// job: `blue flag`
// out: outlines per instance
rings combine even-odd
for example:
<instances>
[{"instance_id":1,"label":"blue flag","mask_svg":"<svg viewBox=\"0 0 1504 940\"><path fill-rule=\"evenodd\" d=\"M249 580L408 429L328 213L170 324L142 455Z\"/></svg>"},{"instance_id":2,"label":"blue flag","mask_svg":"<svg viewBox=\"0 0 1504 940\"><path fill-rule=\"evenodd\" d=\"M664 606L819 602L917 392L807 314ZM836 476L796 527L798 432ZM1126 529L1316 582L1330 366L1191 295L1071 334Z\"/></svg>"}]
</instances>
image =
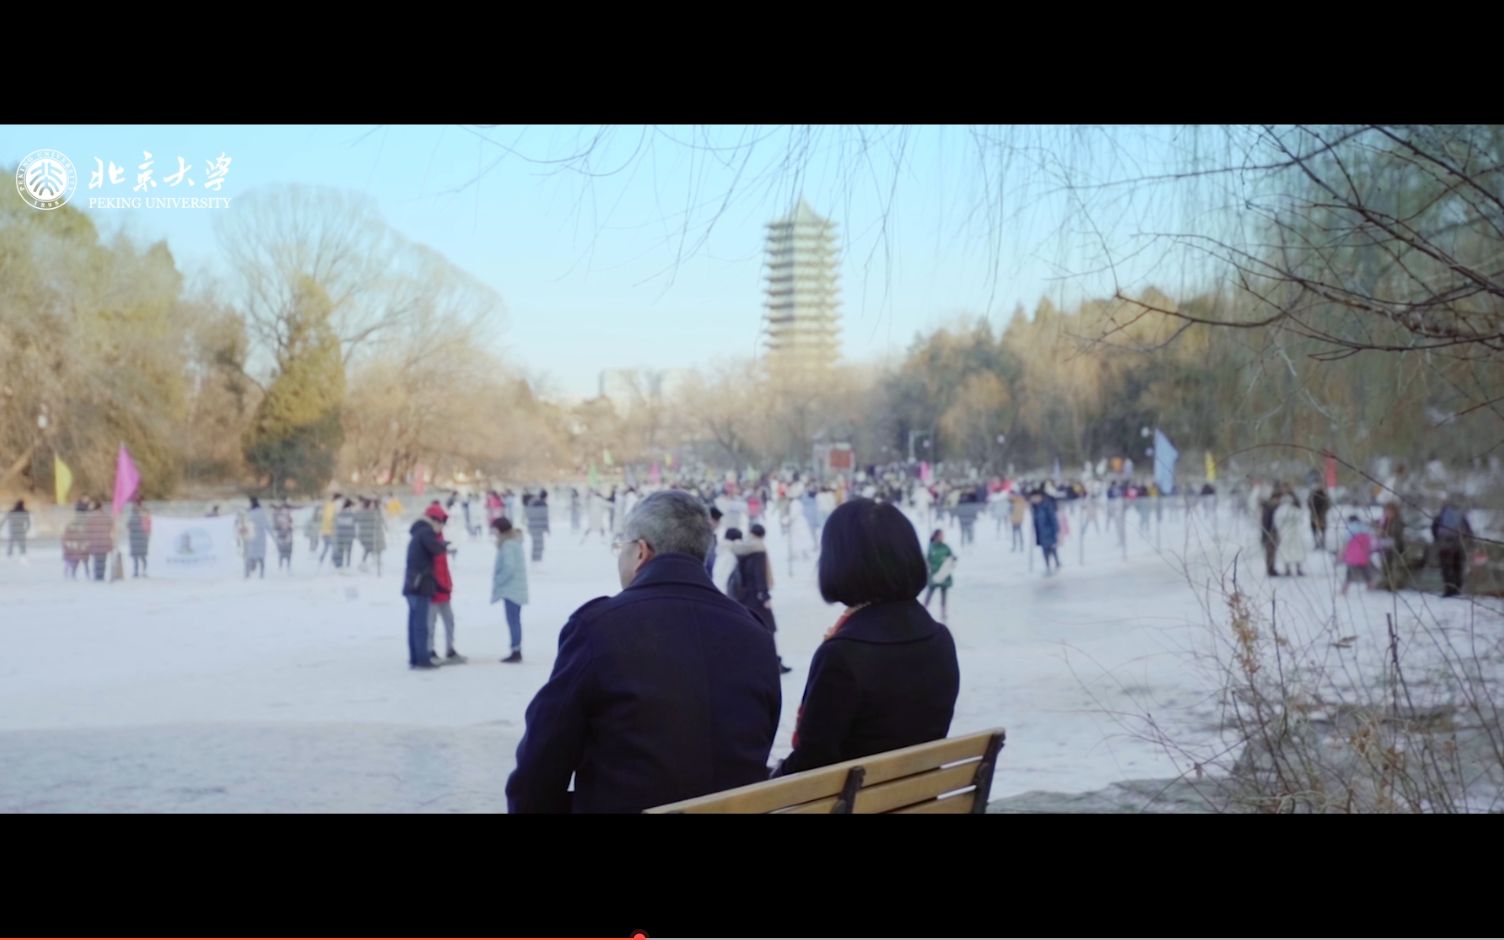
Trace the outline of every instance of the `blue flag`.
<instances>
[{"instance_id":1,"label":"blue flag","mask_svg":"<svg viewBox=\"0 0 1504 940\"><path fill-rule=\"evenodd\" d=\"M1168 495L1174 491L1174 471L1179 454L1168 438L1163 432L1156 428L1154 435L1154 480L1162 495Z\"/></svg>"}]
</instances>

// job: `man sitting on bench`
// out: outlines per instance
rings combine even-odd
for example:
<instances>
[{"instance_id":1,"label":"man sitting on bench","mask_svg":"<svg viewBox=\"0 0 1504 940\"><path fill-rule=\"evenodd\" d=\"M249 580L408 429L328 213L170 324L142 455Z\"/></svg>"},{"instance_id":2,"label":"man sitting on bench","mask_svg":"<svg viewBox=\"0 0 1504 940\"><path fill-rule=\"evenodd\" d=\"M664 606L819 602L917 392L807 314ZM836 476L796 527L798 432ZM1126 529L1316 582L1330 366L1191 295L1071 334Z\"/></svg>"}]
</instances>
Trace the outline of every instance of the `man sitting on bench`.
<instances>
[{"instance_id":1,"label":"man sitting on bench","mask_svg":"<svg viewBox=\"0 0 1504 940\"><path fill-rule=\"evenodd\" d=\"M706 556L712 545L711 521L701 501L684 491L665 491L649 495L631 512L616 546L622 592L594 600L575 611L563 629L552 675L526 710L526 731L517 751L517 766L506 786L510 813L610 812L630 813L763 780L781 711L780 671L772 636L743 606L719 591L705 571Z\"/></svg>"}]
</instances>

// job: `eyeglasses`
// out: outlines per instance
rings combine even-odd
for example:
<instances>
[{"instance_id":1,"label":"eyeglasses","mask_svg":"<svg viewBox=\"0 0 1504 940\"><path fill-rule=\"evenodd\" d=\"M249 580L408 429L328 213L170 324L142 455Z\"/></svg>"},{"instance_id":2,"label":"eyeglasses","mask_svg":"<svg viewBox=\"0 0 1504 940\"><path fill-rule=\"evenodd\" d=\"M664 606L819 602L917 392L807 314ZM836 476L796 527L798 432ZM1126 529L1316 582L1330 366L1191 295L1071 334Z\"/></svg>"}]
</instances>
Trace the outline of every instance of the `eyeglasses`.
<instances>
[{"instance_id":1,"label":"eyeglasses","mask_svg":"<svg viewBox=\"0 0 1504 940\"><path fill-rule=\"evenodd\" d=\"M653 550L651 544L647 540L642 538L630 539L623 537L617 537L611 544L611 549L613 553L619 554L622 548L630 544L637 542L642 542L650 551Z\"/></svg>"}]
</instances>

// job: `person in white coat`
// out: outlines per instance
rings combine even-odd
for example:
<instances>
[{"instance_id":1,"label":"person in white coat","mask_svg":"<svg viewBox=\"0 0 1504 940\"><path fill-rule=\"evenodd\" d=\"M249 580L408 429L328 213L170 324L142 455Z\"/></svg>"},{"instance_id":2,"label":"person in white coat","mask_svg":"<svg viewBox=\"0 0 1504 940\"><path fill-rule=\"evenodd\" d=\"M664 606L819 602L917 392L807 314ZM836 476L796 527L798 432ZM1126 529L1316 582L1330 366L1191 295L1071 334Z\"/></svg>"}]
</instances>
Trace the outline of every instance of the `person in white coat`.
<instances>
[{"instance_id":1,"label":"person in white coat","mask_svg":"<svg viewBox=\"0 0 1504 940\"><path fill-rule=\"evenodd\" d=\"M599 533L604 544L608 534L605 520L606 500L593 489L589 489L586 496L587 526L580 542L582 546L593 533Z\"/></svg>"},{"instance_id":2,"label":"person in white coat","mask_svg":"<svg viewBox=\"0 0 1504 940\"><path fill-rule=\"evenodd\" d=\"M922 483L915 488L913 496L913 505L917 515L927 528L933 519L931 507L933 499L927 485Z\"/></svg>"},{"instance_id":3,"label":"person in white coat","mask_svg":"<svg viewBox=\"0 0 1504 940\"><path fill-rule=\"evenodd\" d=\"M256 497L250 497L250 510L244 515L243 530L243 538L245 569L245 577L250 578L253 571L259 570L261 579L265 577L265 558L267 546L267 538L272 526L270 519Z\"/></svg>"},{"instance_id":4,"label":"person in white coat","mask_svg":"<svg viewBox=\"0 0 1504 940\"><path fill-rule=\"evenodd\" d=\"M623 522L630 516L631 512L640 500L639 495L635 487L630 487L619 496L620 508L619 516Z\"/></svg>"},{"instance_id":5,"label":"person in white coat","mask_svg":"<svg viewBox=\"0 0 1504 940\"><path fill-rule=\"evenodd\" d=\"M1302 565L1306 557L1305 530L1303 514L1296 496L1292 493L1287 493L1276 510L1274 518L1275 527L1278 534L1278 545L1276 551L1277 560L1284 568L1285 575L1290 576L1292 566L1296 575L1303 575Z\"/></svg>"}]
</instances>

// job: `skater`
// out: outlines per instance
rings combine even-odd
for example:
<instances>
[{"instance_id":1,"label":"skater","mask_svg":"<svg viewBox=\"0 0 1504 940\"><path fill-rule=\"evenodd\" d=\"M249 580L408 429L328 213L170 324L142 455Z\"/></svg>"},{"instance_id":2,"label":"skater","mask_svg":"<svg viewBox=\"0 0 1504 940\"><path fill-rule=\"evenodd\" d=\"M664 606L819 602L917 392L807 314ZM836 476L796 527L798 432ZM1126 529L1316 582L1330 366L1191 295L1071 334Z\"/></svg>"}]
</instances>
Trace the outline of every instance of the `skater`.
<instances>
[{"instance_id":1,"label":"skater","mask_svg":"<svg viewBox=\"0 0 1504 940\"><path fill-rule=\"evenodd\" d=\"M362 558L357 569L363 573L368 571L368 564L372 546L372 514L371 500L365 497L359 497L357 505L354 511L356 531L355 539L362 549Z\"/></svg>"},{"instance_id":2,"label":"skater","mask_svg":"<svg viewBox=\"0 0 1504 940\"><path fill-rule=\"evenodd\" d=\"M726 536L734 561L734 567L727 583L727 594L740 603L772 634L776 634L776 622L771 605L771 588L773 584L772 564L765 545L765 528L760 524L753 524L750 529L751 538L742 539L742 533L736 528L727 529ZM778 657L780 673L787 674L793 670Z\"/></svg>"},{"instance_id":3,"label":"skater","mask_svg":"<svg viewBox=\"0 0 1504 940\"><path fill-rule=\"evenodd\" d=\"M630 486L622 493L618 507L618 519L623 523L639 500L639 496L635 486Z\"/></svg>"},{"instance_id":4,"label":"skater","mask_svg":"<svg viewBox=\"0 0 1504 940\"><path fill-rule=\"evenodd\" d=\"M545 535L550 532L549 521L549 510L546 490L541 490L539 494L531 499L524 508L528 533L532 540L532 561L537 562L542 561Z\"/></svg>"},{"instance_id":5,"label":"skater","mask_svg":"<svg viewBox=\"0 0 1504 940\"><path fill-rule=\"evenodd\" d=\"M1098 500L1095 494L1088 493L1081 498L1082 509L1082 515L1081 534L1082 538L1087 532L1098 529L1098 517L1099 509Z\"/></svg>"},{"instance_id":6,"label":"skater","mask_svg":"<svg viewBox=\"0 0 1504 940\"><path fill-rule=\"evenodd\" d=\"M250 509L246 516L244 524L244 545L245 577L249 579L252 572L259 569L259 576L264 579L265 573L264 563L267 544L267 538L271 525L266 513L256 497L250 497Z\"/></svg>"},{"instance_id":7,"label":"skater","mask_svg":"<svg viewBox=\"0 0 1504 940\"><path fill-rule=\"evenodd\" d=\"M95 580L100 581L106 580L106 568L108 557L114 550L114 540L113 523L108 513L103 510L101 502L96 499L91 504L85 522L89 547L89 553L93 556Z\"/></svg>"},{"instance_id":8,"label":"skater","mask_svg":"<svg viewBox=\"0 0 1504 940\"><path fill-rule=\"evenodd\" d=\"M1406 542L1404 521L1401 508L1397 502L1392 501L1385 504L1383 516L1380 526L1380 537L1378 545L1381 551L1381 576L1383 585L1390 591L1398 591L1409 583L1409 572L1405 557Z\"/></svg>"},{"instance_id":9,"label":"skater","mask_svg":"<svg viewBox=\"0 0 1504 940\"><path fill-rule=\"evenodd\" d=\"M8 557L19 548L19 555L24 557L26 553L26 537L31 525L31 518L23 500L18 500L13 508L7 515L6 519L9 535L6 553Z\"/></svg>"},{"instance_id":10,"label":"skater","mask_svg":"<svg viewBox=\"0 0 1504 940\"><path fill-rule=\"evenodd\" d=\"M347 498L343 502L334 520L334 557L335 567L346 569L346 574L353 561L353 549L356 531L356 519L353 500Z\"/></svg>"},{"instance_id":11,"label":"skater","mask_svg":"<svg viewBox=\"0 0 1504 940\"><path fill-rule=\"evenodd\" d=\"M513 664L521 662L521 607L528 602L527 574L522 551L522 531L513 526L509 519L502 517L491 524L497 548L493 572L491 603L503 602L509 634L510 649L509 655L500 662Z\"/></svg>"},{"instance_id":12,"label":"skater","mask_svg":"<svg viewBox=\"0 0 1504 940\"><path fill-rule=\"evenodd\" d=\"M411 536L407 551L402 592L408 603L408 655L410 669L430 669L439 667L439 663L429 656L427 639L428 631L428 604L437 587L434 575L437 557L446 553L438 532L439 527L446 518L441 507L430 507L423 517L415 521L410 530Z\"/></svg>"},{"instance_id":13,"label":"skater","mask_svg":"<svg viewBox=\"0 0 1504 940\"><path fill-rule=\"evenodd\" d=\"M1260 520L1261 541L1265 552L1266 572L1268 576L1273 577L1278 575L1275 565L1276 555L1279 543L1279 536L1275 521L1275 516L1281 502L1281 489L1277 486L1271 495L1262 502Z\"/></svg>"},{"instance_id":14,"label":"skater","mask_svg":"<svg viewBox=\"0 0 1504 940\"><path fill-rule=\"evenodd\" d=\"M1028 511L1028 500L1019 492L1015 490L1009 497L1011 514L1010 518L1012 530L1012 543L1011 552L1027 551L1023 527Z\"/></svg>"},{"instance_id":15,"label":"skater","mask_svg":"<svg viewBox=\"0 0 1504 940\"><path fill-rule=\"evenodd\" d=\"M820 516L819 499L815 487L811 483L806 489L801 501L804 517L810 532L811 543L818 549L820 542L820 529L821 521ZM808 557L809 553L805 552L804 557Z\"/></svg>"},{"instance_id":16,"label":"skater","mask_svg":"<svg viewBox=\"0 0 1504 940\"><path fill-rule=\"evenodd\" d=\"M292 554L294 543L294 523L291 510L292 508L285 500L275 508L272 519L274 537L278 551L278 566L279 571L285 566L290 572Z\"/></svg>"},{"instance_id":17,"label":"skater","mask_svg":"<svg viewBox=\"0 0 1504 940\"><path fill-rule=\"evenodd\" d=\"M68 579L77 580L80 565L85 565L85 576L87 580L87 563L89 552L88 533L85 510L77 510L75 516L65 527L62 539L63 557L65 568L65 574Z\"/></svg>"},{"instance_id":18,"label":"skater","mask_svg":"<svg viewBox=\"0 0 1504 940\"><path fill-rule=\"evenodd\" d=\"M319 559L320 567L328 556L334 544L335 526L335 518L339 511L340 493L332 494L322 510L320 533L322 540L322 549ZM333 561L334 567L339 568L339 556L336 550Z\"/></svg>"},{"instance_id":19,"label":"skater","mask_svg":"<svg viewBox=\"0 0 1504 940\"><path fill-rule=\"evenodd\" d=\"M379 577L381 573L381 557L385 547L385 522L377 500L373 499L362 499L361 508L357 515L357 537L362 547L363 554L359 569L363 572L368 570L369 559L374 555L376 562L376 572Z\"/></svg>"},{"instance_id":20,"label":"skater","mask_svg":"<svg viewBox=\"0 0 1504 940\"><path fill-rule=\"evenodd\" d=\"M1326 547L1327 516L1331 506L1331 500L1325 489L1317 485L1311 492L1308 499L1308 505L1311 513L1310 526L1317 549L1324 551Z\"/></svg>"},{"instance_id":21,"label":"skater","mask_svg":"<svg viewBox=\"0 0 1504 940\"><path fill-rule=\"evenodd\" d=\"M705 560L705 569L707 574L714 583L714 569L716 565L718 552L718 538L716 534L719 529L723 514L720 509L713 505L708 508L708 515L711 521L711 537L710 548Z\"/></svg>"},{"instance_id":22,"label":"skater","mask_svg":"<svg viewBox=\"0 0 1504 940\"><path fill-rule=\"evenodd\" d=\"M604 518L605 510L605 504L604 497L592 489L586 493L587 513L587 526L581 540L582 545L587 541L592 533L599 532L604 543L607 535Z\"/></svg>"},{"instance_id":23,"label":"skater","mask_svg":"<svg viewBox=\"0 0 1504 940\"><path fill-rule=\"evenodd\" d=\"M379 578L382 573L382 560L386 546L387 522L373 500L373 509L378 509L373 516L371 534L371 546L370 555L374 557L376 574Z\"/></svg>"},{"instance_id":24,"label":"skater","mask_svg":"<svg viewBox=\"0 0 1504 940\"><path fill-rule=\"evenodd\" d=\"M1007 519L1009 507L1006 494L999 490L989 494L987 501L987 510L994 520L995 526L995 540L1000 540L1003 533L1003 527Z\"/></svg>"},{"instance_id":25,"label":"skater","mask_svg":"<svg viewBox=\"0 0 1504 940\"><path fill-rule=\"evenodd\" d=\"M831 486L823 486L817 494L816 501L819 521L821 529L837 507L836 494Z\"/></svg>"},{"instance_id":26,"label":"skater","mask_svg":"<svg viewBox=\"0 0 1504 940\"><path fill-rule=\"evenodd\" d=\"M1342 554L1342 560L1346 568L1346 576L1340 593L1345 596L1351 584L1360 583L1367 587L1372 587L1370 575L1370 560L1373 550L1373 542L1367 526L1360 521L1357 515L1349 515L1346 527L1347 541Z\"/></svg>"},{"instance_id":27,"label":"skater","mask_svg":"<svg viewBox=\"0 0 1504 940\"><path fill-rule=\"evenodd\" d=\"M434 570L435 592L430 601L427 616L427 648L430 661L440 663L435 647L436 622L441 616L445 624L446 652L442 664L456 664L465 662L466 658L456 651L454 641L454 617L451 603L453 581L449 568L449 559L457 554L457 550L444 537L444 530L448 517L444 508L436 501L427 509L427 515L435 521L435 530L443 550L434 557Z\"/></svg>"},{"instance_id":28,"label":"skater","mask_svg":"<svg viewBox=\"0 0 1504 940\"><path fill-rule=\"evenodd\" d=\"M309 554L313 555L318 549L320 536L320 526L321 518L319 507L315 506L310 509L304 528L305 537L309 539Z\"/></svg>"},{"instance_id":29,"label":"skater","mask_svg":"<svg viewBox=\"0 0 1504 940\"><path fill-rule=\"evenodd\" d=\"M1444 584L1443 597L1458 596L1465 582L1465 540L1472 537L1473 531L1467 516L1459 506L1460 498L1456 494L1445 502L1433 521L1432 532L1436 546Z\"/></svg>"},{"instance_id":30,"label":"skater","mask_svg":"<svg viewBox=\"0 0 1504 940\"><path fill-rule=\"evenodd\" d=\"M948 591L953 585L953 577L950 572L958 558L944 541L944 529L935 529L931 536L927 557L929 577L928 586L923 603L926 610L936 590L939 590L941 598L941 621L948 619L947 609Z\"/></svg>"},{"instance_id":31,"label":"skater","mask_svg":"<svg viewBox=\"0 0 1504 940\"><path fill-rule=\"evenodd\" d=\"M933 494L927 486L922 483L915 487L912 503L918 517L928 526L933 520Z\"/></svg>"},{"instance_id":32,"label":"skater","mask_svg":"<svg viewBox=\"0 0 1504 940\"><path fill-rule=\"evenodd\" d=\"M461 504L467 536L473 538L477 533L477 528L472 524L471 508L472 498L471 494L467 491Z\"/></svg>"},{"instance_id":33,"label":"skater","mask_svg":"<svg viewBox=\"0 0 1504 940\"><path fill-rule=\"evenodd\" d=\"M579 491L577 487L571 487L570 509L571 519L571 533L580 531L581 517L581 501Z\"/></svg>"},{"instance_id":34,"label":"skater","mask_svg":"<svg viewBox=\"0 0 1504 940\"><path fill-rule=\"evenodd\" d=\"M133 503L127 526L130 551L132 562L132 578L146 577L147 569L147 559L151 527L151 518L145 509L143 499L138 497Z\"/></svg>"},{"instance_id":35,"label":"skater","mask_svg":"<svg viewBox=\"0 0 1504 940\"><path fill-rule=\"evenodd\" d=\"M1294 492L1286 494L1281 504L1277 507L1274 517L1274 523L1277 536L1277 559L1283 565L1285 577L1293 575L1303 576L1302 566L1307 554L1302 531L1301 507Z\"/></svg>"},{"instance_id":36,"label":"skater","mask_svg":"<svg viewBox=\"0 0 1504 940\"><path fill-rule=\"evenodd\" d=\"M966 545L974 543L975 534L975 525L982 506L971 493L966 493L959 501L954 510L960 526L961 544Z\"/></svg>"},{"instance_id":37,"label":"skater","mask_svg":"<svg viewBox=\"0 0 1504 940\"><path fill-rule=\"evenodd\" d=\"M1060 529L1057 505L1052 493L1052 489L1036 489L1031 496L1033 518L1036 542L1043 552L1045 563L1045 575L1050 575L1059 570L1061 566L1058 550L1058 544ZM1054 566L1052 571L1050 563L1053 559Z\"/></svg>"}]
</instances>

